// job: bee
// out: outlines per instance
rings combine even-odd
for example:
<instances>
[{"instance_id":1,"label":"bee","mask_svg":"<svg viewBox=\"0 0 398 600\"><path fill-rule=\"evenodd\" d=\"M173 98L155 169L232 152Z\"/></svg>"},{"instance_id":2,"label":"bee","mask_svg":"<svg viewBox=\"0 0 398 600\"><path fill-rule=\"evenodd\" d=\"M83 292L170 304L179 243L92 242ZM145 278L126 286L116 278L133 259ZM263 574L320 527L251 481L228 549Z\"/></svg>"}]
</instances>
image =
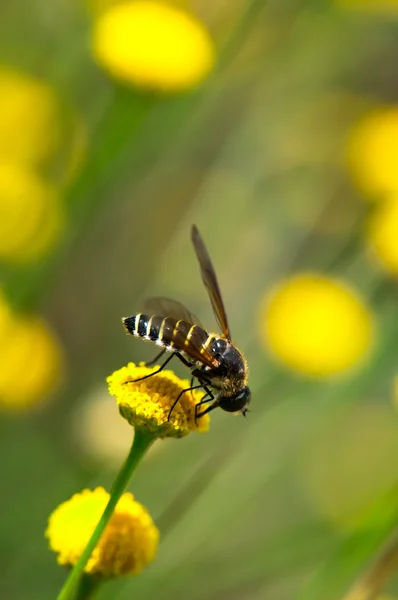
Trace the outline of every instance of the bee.
<instances>
[{"instance_id":1,"label":"bee","mask_svg":"<svg viewBox=\"0 0 398 600\"><path fill-rule=\"evenodd\" d=\"M168 420L183 393L202 388L205 394L195 408L195 421L218 407L228 412L241 412L245 417L251 397L251 393L248 384L248 366L245 358L232 342L227 316L216 275L207 250L197 227L193 224L191 234L193 244L200 267L203 282L208 292L216 320L222 333L209 333L203 328L198 319L179 302L165 298L151 298L144 304L144 312L122 319L125 330L130 334L152 342L162 347L161 351L147 366L153 365L167 352L172 353L155 372L135 381L140 381L157 374L176 356L191 372L191 386L183 390L175 400L169 412ZM198 383L193 385L195 378Z\"/></svg>"}]
</instances>

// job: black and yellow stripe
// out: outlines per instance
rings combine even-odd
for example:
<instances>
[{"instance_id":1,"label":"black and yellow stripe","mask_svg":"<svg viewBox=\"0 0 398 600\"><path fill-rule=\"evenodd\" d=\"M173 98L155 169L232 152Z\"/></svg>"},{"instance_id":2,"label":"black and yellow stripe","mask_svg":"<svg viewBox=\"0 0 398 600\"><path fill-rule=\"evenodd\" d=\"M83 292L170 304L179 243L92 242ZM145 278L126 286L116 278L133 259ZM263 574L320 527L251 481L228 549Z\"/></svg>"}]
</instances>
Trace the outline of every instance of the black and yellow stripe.
<instances>
[{"instance_id":1,"label":"black and yellow stripe","mask_svg":"<svg viewBox=\"0 0 398 600\"><path fill-rule=\"evenodd\" d=\"M168 317L152 316L144 314L137 314L123 319L123 324L127 332L131 334L156 343L164 347L169 350L175 350L189 354L189 348L194 348L198 354L203 347L207 347L215 335L209 335L202 327L195 325L183 320L178 320L172 317Z\"/></svg>"}]
</instances>

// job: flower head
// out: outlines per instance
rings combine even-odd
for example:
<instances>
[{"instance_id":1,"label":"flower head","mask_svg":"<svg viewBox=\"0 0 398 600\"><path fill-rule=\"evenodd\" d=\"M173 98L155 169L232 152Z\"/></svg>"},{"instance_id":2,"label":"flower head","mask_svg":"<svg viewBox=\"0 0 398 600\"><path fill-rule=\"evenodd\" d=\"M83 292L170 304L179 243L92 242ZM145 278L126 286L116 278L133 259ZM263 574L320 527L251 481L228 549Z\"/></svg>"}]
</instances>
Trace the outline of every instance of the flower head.
<instances>
[{"instance_id":1,"label":"flower head","mask_svg":"<svg viewBox=\"0 0 398 600\"><path fill-rule=\"evenodd\" d=\"M348 140L347 151L348 166L354 180L358 187L371 197L379 197L385 194L398 191L398 170L396 164L396 158L398 151L398 106L392 106L387 108L383 107L375 109L364 116L355 126L351 132Z\"/></svg>"},{"instance_id":2,"label":"flower head","mask_svg":"<svg viewBox=\"0 0 398 600\"><path fill-rule=\"evenodd\" d=\"M0 408L10 410L24 410L36 405L44 400L47 395L56 388L60 381L64 370L64 359L61 345L48 325L39 317L35 315L27 315L15 313L0 290ZM20 377L22 368L24 376Z\"/></svg>"},{"instance_id":3,"label":"flower head","mask_svg":"<svg viewBox=\"0 0 398 600\"><path fill-rule=\"evenodd\" d=\"M99 16L94 28L92 41L93 53L99 63L113 76L128 83L151 90L177 92L192 88L199 84L212 69L214 61L214 50L212 41L205 27L187 12L161 2L140 0L132 2L126 2L112 6Z\"/></svg>"},{"instance_id":4,"label":"flower head","mask_svg":"<svg viewBox=\"0 0 398 600\"><path fill-rule=\"evenodd\" d=\"M377 204L376 208L370 218L367 229L367 240L375 255L386 270L396 275L398 272L398 194L394 194L383 201Z\"/></svg>"},{"instance_id":5,"label":"flower head","mask_svg":"<svg viewBox=\"0 0 398 600\"><path fill-rule=\"evenodd\" d=\"M47 160L58 146L61 137L58 100L51 87L41 80L21 71L2 67L0 71L0 160L14 161L29 166L38 166Z\"/></svg>"},{"instance_id":6,"label":"flower head","mask_svg":"<svg viewBox=\"0 0 398 600\"><path fill-rule=\"evenodd\" d=\"M38 259L51 250L57 242L63 230L64 222L64 212L60 198L55 188L44 180L32 168L14 164L9 164L2 162L0 166L0 210L1 214L0 227L0 260L6 262L26 262Z\"/></svg>"},{"instance_id":7,"label":"flower head","mask_svg":"<svg viewBox=\"0 0 398 600\"><path fill-rule=\"evenodd\" d=\"M109 577L139 573L146 565L152 561L157 551L159 532L146 509L136 501L131 493L123 493L107 526L85 568L85 572ZM109 499L109 493L99 486L94 490L84 490L58 506L50 516L45 534L48 539L50 548L57 553L58 564L73 566L81 555L99 520Z\"/></svg>"},{"instance_id":8,"label":"flower head","mask_svg":"<svg viewBox=\"0 0 398 600\"><path fill-rule=\"evenodd\" d=\"M311 376L320 377L335 374L356 365L369 349L372 343L374 326L371 313L353 291L338 281L316 274L302 274L282 282L265 301L263 309L264 333L267 344L279 360L290 368Z\"/></svg>"},{"instance_id":9,"label":"flower head","mask_svg":"<svg viewBox=\"0 0 398 600\"><path fill-rule=\"evenodd\" d=\"M146 379L134 382L138 379L155 372L159 367L149 368L141 365L137 367L133 362L114 372L107 380L110 394L116 398L122 416L133 426L139 428L144 428L158 437L181 437L193 430L206 431L209 425L209 415L202 416L195 424L195 406L203 396L203 392L192 391L183 393L168 419L170 409L181 392L190 387L188 380L180 380L171 370L166 370Z\"/></svg>"}]
</instances>

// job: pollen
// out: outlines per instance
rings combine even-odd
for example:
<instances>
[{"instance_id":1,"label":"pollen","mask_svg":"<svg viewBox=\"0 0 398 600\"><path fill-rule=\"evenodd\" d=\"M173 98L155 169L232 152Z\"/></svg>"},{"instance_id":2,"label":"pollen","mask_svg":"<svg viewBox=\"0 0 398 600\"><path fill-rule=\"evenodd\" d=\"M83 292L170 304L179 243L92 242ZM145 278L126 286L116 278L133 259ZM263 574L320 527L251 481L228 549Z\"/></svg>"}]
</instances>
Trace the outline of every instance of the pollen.
<instances>
[{"instance_id":1,"label":"pollen","mask_svg":"<svg viewBox=\"0 0 398 600\"><path fill-rule=\"evenodd\" d=\"M195 422L195 407L204 396L204 392L195 390L184 392L169 416L170 411L179 394L191 386L189 381L180 379L172 371L167 370L154 374L159 367L148 368L141 364L137 366L133 362L114 372L107 380L110 394L115 397L121 414L132 426L144 429L160 438L169 437L182 437L195 430L201 432L207 431L209 427L209 419L208 415L201 417ZM154 375L141 381L137 380L150 374Z\"/></svg>"},{"instance_id":2,"label":"pollen","mask_svg":"<svg viewBox=\"0 0 398 600\"><path fill-rule=\"evenodd\" d=\"M109 577L137 574L154 559L158 546L159 532L146 509L136 501L131 493L123 493L113 515L91 556L85 568L86 573ZM109 499L109 494L102 486L92 490L86 489L59 505L50 516L45 534L48 539L50 548L56 553L58 564L72 566L76 563L86 546L102 514Z\"/></svg>"}]
</instances>

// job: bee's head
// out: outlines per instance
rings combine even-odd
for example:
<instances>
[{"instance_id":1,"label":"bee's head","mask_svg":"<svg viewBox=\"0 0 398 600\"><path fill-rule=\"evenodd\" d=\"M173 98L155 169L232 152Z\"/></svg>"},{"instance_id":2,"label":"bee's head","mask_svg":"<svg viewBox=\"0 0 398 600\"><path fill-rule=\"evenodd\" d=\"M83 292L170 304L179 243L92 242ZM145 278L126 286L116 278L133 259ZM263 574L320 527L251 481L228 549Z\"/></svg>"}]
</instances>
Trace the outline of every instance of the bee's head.
<instances>
[{"instance_id":1,"label":"bee's head","mask_svg":"<svg viewBox=\"0 0 398 600\"><path fill-rule=\"evenodd\" d=\"M248 385L232 396L223 396L221 394L218 398L218 405L224 410L228 412L235 412L239 411L245 416L249 404L251 399L251 393Z\"/></svg>"}]
</instances>

